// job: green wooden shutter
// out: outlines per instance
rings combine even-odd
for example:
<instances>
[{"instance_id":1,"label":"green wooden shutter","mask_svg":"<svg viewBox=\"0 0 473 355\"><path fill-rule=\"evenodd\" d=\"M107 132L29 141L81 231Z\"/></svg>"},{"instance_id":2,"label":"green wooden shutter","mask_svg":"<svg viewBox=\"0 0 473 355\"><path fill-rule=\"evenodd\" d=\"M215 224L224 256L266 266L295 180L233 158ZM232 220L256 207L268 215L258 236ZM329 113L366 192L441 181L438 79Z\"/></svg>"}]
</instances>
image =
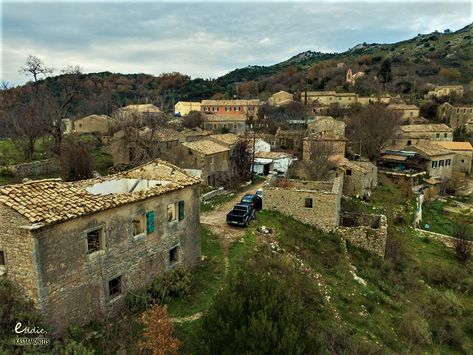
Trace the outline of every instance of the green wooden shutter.
<instances>
[{"instance_id":1,"label":"green wooden shutter","mask_svg":"<svg viewBox=\"0 0 473 355\"><path fill-rule=\"evenodd\" d=\"M155 228L154 225L154 221L155 213L154 211L150 211L146 214L147 224L147 234L153 233Z\"/></svg>"},{"instance_id":2,"label":"green wooden shutter","mask_svg":"<svg viewBox=\"0 0 473 355\"><path fill-rule=\"evenodd\" d=\"M183 220L185 216L184 205L184 201L179 201L179 205L178 203L179 209L179 213L178 217L179 221Z\"/></svg>"}]
</instances>

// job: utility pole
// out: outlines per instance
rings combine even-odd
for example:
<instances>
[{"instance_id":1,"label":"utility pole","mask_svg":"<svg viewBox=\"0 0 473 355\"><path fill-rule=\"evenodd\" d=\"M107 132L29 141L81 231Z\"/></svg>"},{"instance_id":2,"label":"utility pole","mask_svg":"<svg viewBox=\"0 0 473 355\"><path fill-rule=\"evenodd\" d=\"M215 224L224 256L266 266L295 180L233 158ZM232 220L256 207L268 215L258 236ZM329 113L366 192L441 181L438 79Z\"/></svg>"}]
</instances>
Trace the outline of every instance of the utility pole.
<instances>
[{"instance_id":1,"label":"utility pole","mask_svg":"<svg viewBox=\"0 0 473 355\"><path fill-rule=\"evenodd\" d=\"M251 181L253 184L254 180L254 173L255 155L256 135L255 134L255 125L256 124L252 123L253 135L253 143L252 156L251 173Z\"/></svg>"}]
</instances>

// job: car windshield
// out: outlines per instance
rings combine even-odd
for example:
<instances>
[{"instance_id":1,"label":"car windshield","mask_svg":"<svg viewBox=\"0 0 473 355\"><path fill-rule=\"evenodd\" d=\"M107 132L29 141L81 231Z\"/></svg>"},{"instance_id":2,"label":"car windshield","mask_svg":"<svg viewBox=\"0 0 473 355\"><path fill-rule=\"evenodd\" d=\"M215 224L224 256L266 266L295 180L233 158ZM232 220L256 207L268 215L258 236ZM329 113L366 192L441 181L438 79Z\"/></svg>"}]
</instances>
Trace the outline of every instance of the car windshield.
<instances>
[{"instance_id":1,"label":"car windshield","mask_svg":"<svg viewBox=\"0 0 473 355\"><path fill-rule=\"evenodd\" d=\"M244 196L242 200L244 202L252 202L253 196L249 195L248 196Z\"/></svg>"}]
</instances>

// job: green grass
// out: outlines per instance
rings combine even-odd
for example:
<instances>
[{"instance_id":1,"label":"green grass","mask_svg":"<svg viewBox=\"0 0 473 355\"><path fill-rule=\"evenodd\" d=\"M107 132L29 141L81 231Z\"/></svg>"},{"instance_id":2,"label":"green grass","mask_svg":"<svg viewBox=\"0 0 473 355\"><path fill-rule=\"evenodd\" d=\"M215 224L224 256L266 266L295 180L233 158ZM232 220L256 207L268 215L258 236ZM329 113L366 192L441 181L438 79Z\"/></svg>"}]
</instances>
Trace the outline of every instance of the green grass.
<instances>
[{"instance_id":1,"label":"green grass","mask_svg":"<svg viewBox=\"0 0 473 355\"><path fill-rule=\"evenodd\" d=\"M226 203L230 201L236 196L236 192L231 191L224 194L215 197L206 201L201 201L200 205L200 209L201 213L206 212L212 211L219 207L221 205Z\"/></svg>"},{"instance_id":2,"label":"green grass","mask_svg":"<svg viewBox=\"0 0 473 355\"><path fill-rule=\"evenodd\" d=\"M199 312L204 312L209 308L212 303L213 298L221 286L225 275L224 254L222 246L215 235L211 234L209 230L202 226L201 240L202 244L202 253L204 260L198 268L192 271L192 277L191 294L187 296L173 300L168 305L168 310L171 317L184 317L192 315Z\"/></svg>"},{"instance_id":3,"label":"green grass","mask_svg":"<svg viewBox=\"0 0 473 355\"><path fill-rule=\"evenodd\" d=\"M435 200L423 203L423 214L422 225L424 230L427 223L429 226L428 230L445 235L452 236L454 232L455 224L473 224L473 215L468 215L465 213L453 213L445 210L445 207L451 205L451 201L444 202L444 201Z\"/></svg>"}]
</instances>

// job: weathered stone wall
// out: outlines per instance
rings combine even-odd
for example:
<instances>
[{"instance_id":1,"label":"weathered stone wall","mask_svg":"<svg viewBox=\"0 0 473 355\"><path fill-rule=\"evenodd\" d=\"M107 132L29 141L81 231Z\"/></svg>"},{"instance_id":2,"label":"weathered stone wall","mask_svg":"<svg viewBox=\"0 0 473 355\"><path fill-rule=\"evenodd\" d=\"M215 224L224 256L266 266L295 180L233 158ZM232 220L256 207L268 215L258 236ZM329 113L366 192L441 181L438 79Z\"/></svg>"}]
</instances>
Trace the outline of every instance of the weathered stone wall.
<instances>
[{"instance_id":1,"label":"weathered stone wall","mask_svg":"<svg viewBox=\"0 0 473 355\"><path fill-rule=\"evenodd\" d=\"M341 237L357 247L363 249L373 252L383 257L384 258L387 235L387 221L386 216L382 215L354 214L342 214L342 225L336 228L335 230ZM345 225L351 225L352 223L347 223L347 220L353 223L353 226L342 226Z\"/></svg>"},{"instance_id":2,"label":"weathered stone wall","mask_svg":"<svg viewBox=\"0 0 473 355\"><path fill-rule=\"evenodd\" d=\"M5 277L12 280L19 285L27 297L31 299L38 307L40 306L38 289L37 258L35 251L35 240L30 231L20 227L30 224L25 218L13 210L0 203L0 250L4 252L6 262L3 271L4 275L0 277Z\"/></svg>"},{"instance_id":3,"label":"weathered stone wall","mask_svg":"<svg viewBox=\"0 0 473 355\"><path fill-rule=\"evenodd\" d=\"M343 194L350 196L362 196L360 197L370 196L371 192L377 185L377 167L373 164L365 162L350 162L350 164L345 170L343 189ZM351 175L348 174L347 170L351 170ZM363 164L358 168L359 166L356 164ZM351 169L350 165L354 166Z\"/></svg>"},{"instance_id":4,"label":"weathered stone wall","mask_svg":"<svg viewBox=\"0 0 473 355\"><path fill-rule=\"evenodd\" d=\"M343 181L340 176L339 178L335 178L329 189L317 190L310 189L310 183L305 189L300 186L296 188L265 187L264 190L263 208L267 210L274 210L289 216L303 223L323 228L328 227L334 227L339 224L340 204ZM312 198L312 207L305 207L305 198ZM322 184L328 184L322 181Z\"/></svg>"},{"instance_id":5,"label":"weathered stone wall","mask_svg":"<svg viewBox=\"0 0 473 355\"><path fill-rule=\"evenodd\" d=\"M45 175L53 173L58 173L61 169L58 161L54 159L49 159L45 160L42 160L25 163L18 164L9 166L6 168L15 176L26 176Z\"/></svg>"},{"instance_id":6,"label":"weathered stone wall","mask_svg":"<svg viewBox=\"0 0 473 355\"><path fill-rule=\"evenodd\" d=\"M45 228L35 233L38 238L42 280L47 317L60 333L70 322L80 324L116 311L121 307L126 292L139 289L169 269L169 249L180 243L180 265L196 266L200 258L199 187L194 186L181 190L175 191L143 201L104 211ZM154 232L136 237L132 236L132 219L138 215L142 216L149 211L155 211ZM105 245L103 249L88 255L86 231L97 227L103 227ZM185 219L168 222L167 207L169 203L177 203L185 200ZM108 294L108 281L121 275L122 294L110 300ZM146 220L144 216L144 230L146 231Z\"/></svg>"}]
</instances>

